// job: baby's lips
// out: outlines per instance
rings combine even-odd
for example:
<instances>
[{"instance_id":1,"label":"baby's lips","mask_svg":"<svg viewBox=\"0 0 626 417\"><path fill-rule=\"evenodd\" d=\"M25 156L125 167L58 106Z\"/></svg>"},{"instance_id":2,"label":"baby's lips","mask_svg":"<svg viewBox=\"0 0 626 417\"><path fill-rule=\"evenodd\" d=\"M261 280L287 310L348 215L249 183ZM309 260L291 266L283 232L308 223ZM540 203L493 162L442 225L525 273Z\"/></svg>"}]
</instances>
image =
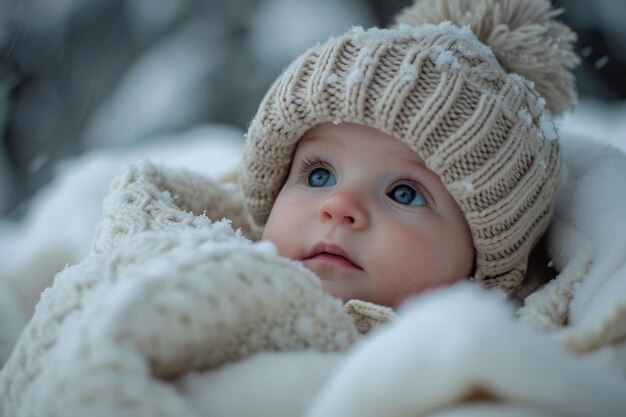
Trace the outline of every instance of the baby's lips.
<instances>
[{"instance_id":1,"label":"baby's lips","mask_svg":"<svg viewBox=\"0 0 626 417\"><path fill-rule=\"evenodd\" d=\"M332 258L343 259L352 266L358 269L364 269L357 263L356 263L342 247L338 245L321 242L314 246L308 255L304 260L310 259L319 256L326 256L332 259Z\"/></svg>"}]
</instances>

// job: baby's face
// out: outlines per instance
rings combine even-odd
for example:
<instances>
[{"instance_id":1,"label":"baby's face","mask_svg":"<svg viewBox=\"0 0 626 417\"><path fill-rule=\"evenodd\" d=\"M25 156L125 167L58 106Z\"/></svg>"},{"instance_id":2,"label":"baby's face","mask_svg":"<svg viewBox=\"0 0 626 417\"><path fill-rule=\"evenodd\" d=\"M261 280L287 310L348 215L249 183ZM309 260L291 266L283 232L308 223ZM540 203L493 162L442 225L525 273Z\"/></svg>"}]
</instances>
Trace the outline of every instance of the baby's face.
<instances>
[{"instance_id":1,"label":"baby's face","mask_svg":"<svg viewBox=\"0 0 626 417\"><path fill-rule=\"evenodd\" d=\"M436 174L427 169L421 159L405 144L375 129L352 124L320 124L305 134L298 145L289 175L277 198L265 227L263 237L276 245L280 255L300 261L319 276L327 292L344 300L357 299L395 307L408 296L427 289L448 284L468 276L472 271L475 254L469 229L461 211Z\"/></svg>"}]
</instances>

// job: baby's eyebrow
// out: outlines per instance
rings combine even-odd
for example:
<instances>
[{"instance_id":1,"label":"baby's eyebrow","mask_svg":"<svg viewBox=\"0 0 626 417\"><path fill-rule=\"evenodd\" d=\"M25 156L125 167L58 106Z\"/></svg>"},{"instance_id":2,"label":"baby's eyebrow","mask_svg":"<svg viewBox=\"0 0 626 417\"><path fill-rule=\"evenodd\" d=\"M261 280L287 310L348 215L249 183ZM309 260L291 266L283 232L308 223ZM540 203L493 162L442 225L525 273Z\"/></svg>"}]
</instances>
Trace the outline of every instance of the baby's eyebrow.
<instances>
[{"instance_id":1,"label":"baby's eyebrow","mask_svg":"<svg viewBox=\"0 0 626 417\"><path fill-rule=\"evenodd\" d=\"M434 180L435 179L440 180L438 175L429 168L423 160L419 159L408 158L404 158L409 168L415 169L425 174L426 179Z\"/></svg>"},{"instance_id":2,"label":"baby's eyebrow","mask_svg":"<svg viewBox=\"0 0 626 417\"><path fill-rule=\"evenodd\" d=\"M406 161L407 165L410 165L416 167L420 169L424 169L430 172L431 172L424 161L420 158L408 157L406 155L402 155L401 160Z\"/></svg>"}]
</instances>

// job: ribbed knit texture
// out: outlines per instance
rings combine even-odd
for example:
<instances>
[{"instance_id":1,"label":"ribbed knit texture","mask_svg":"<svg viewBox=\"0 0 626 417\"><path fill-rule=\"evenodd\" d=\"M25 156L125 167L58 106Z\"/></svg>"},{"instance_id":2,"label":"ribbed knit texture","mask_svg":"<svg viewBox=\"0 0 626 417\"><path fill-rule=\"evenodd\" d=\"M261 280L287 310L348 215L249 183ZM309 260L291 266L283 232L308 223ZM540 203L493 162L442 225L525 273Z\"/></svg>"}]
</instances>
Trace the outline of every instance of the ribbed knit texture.
<instances>
[{"instance_id":1,"label":"ribbed knit texture","mask_svg":"<svg viewBox=\"0 0 626 417\"><path fill-rule=\"evenodd\" d=\"M553 210L555 190L559 181L560 159L557 136L546 101L535 89L535 83L515 73L506 73L490 48L481 42L468 27L458 27L447 21L437 25L401 26L393 29L355 28L303 53L278 78L266 95L249 128L240 180L245 202L258 229L262 229L289 169L299 138L316 124L347 122L370 126L401 140L414 150L439 177L461 208L471 230L476 251L476 277L485 287L498 287L510 293L523 279L529 254L533 246L547 228ZM574 56L571 52L562 59L562 67L574 65ZM559 98L570 104L574 94ZM572 34L563 26L563 36ZM564 109L562 103L552 108Z\"/></svg>"},{"instance_id":2,"label":"ribbed knit texture","mask_svg":"<svg viewBox=\"0 0 626 417\"><path fill-rule=\"evenodd\" d=\"M383 324L389 323L396 319L395 312L389 307L376 304L360 300L353 299L348 301L344 306L345 311L351 316L357 329L361 334L365 334Z\"/></svg>"}]
</instances>

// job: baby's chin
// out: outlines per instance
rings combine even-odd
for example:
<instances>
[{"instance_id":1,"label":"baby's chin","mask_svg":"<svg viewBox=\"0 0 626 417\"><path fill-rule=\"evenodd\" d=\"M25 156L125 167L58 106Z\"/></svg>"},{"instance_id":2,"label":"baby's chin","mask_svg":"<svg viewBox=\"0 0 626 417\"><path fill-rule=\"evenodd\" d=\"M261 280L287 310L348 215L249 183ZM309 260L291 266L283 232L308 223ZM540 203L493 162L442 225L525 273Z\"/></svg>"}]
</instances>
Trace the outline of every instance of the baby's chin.
<instances>
[{"instance_id":1,"label":"baby's chin","mask_svg":"<svg viewBox=\"0 0 626 417\"><path fill-rule=\"evenodd\" d=\"M371 288L369 282L369 276L365 270L353 268L338 268L335 266L322 263L308 262L305 261L304 266L314 272L320 278L324 291L330 295L341 300L344 303L350 300L358 300L376 303L376 297Z\"/></svg>"},{"instance_id":2,"label":"baby's chin","mask_svg":"<svg viewBox=\"0 0 626 417\"><path fill-rule=\"evenodd\" d=\"M344 304L351 300L359 300L383 306L387 306L395 309L407 297L404 297L398 300L389 300L385 299L378 294L366 288L356 288L355 283L353 282L340 280L326 279L322 276L320 276L322 285L324 291L332 296L341 300Z\"/></svg>"},{"instance_id":3,"label":"baby's chin","mask_svg":"<svg viewBox=\"0 0 626 417\"><path fill-rule=\"evenodd\" d=\"M353 283L342 281L336 281L322 278L321 279L323 290L330 295L341 300L344 304L351 300L357 300L370 302L378 304L377 300L372 295L362 291L358 291L358 289L354 287Z\"/></svg>"},{"instance_id":4,"label":"baby's chin","mask_svg":"<svg viewBox=\"0 0 626 417\"><path fill-rule=\"evenodd\" d=\"M344 304L348 301L355 298L355 297L351 295L349 291L347 290L341 285L333 281L327 280L321 277L322 286L325 292L332 296L341 300Z\"/></svg>"}]
</instances>

